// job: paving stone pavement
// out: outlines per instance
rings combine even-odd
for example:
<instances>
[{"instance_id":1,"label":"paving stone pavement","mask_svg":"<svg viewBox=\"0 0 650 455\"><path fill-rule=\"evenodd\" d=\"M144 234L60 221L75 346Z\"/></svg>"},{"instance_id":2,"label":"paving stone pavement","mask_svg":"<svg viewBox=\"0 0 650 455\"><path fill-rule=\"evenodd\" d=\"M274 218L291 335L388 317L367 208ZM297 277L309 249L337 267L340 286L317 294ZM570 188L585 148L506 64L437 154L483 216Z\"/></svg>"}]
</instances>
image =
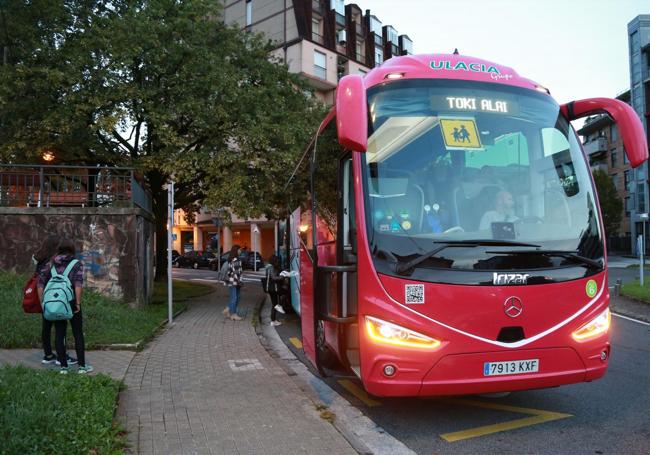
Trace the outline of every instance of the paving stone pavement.
<instances>
[{"instance_id":1,"label":"paving stone pavement","mask_svg":"<svg viewBox=\"0 0 650 455\"><path fill-rule=\"evenodd\" d=\"M93 366L94 370L92 374L104 373L118 380L122 380L126 373L128 367L136 352L126 351L86 351L86 362ZM0 349L0 365L5 364L17 365L21 364L29 367L59 369L53 364L45 366L41 364L43 354L42 350L34 349ZM75 356L74 351L72 348L68 354Z\"/></svg>"},{"instance_id":2,"label":"paving stone pavement","mask_svg":"<svg viewBox=\"0 0 650 455\"><path fill-rule=\"evenodd\" d=\"M239 313L246 318L238 323L221 315L227 300L227 289L221 286L211 295L194 300L175 322L133 358L125 378L127 388L120 396L118 416L127 429L131 452L145 454L292 454L300 453L319 454L352 454L356 453L339 432L328 422L322 419L314 405L261 345L251 321L254 306L263 296L259 287L251 284L243 287Z\"/></svg>"}]
</instances>

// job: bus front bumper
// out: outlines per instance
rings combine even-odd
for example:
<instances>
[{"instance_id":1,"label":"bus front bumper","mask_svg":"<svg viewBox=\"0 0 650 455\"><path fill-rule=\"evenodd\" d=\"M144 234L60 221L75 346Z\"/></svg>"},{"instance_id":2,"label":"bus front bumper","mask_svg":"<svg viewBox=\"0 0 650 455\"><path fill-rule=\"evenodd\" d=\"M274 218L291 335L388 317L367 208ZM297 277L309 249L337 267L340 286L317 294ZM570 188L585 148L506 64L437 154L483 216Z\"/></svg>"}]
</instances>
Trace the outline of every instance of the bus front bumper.
<instances>
[{"instance_id":1,"label":"bus front bumper","mask_svg":"<svg viewBox=\"0 0 650 455\"><path fill-rule=\"evenodd\" d=\"M608 364L610 347L607 341L590 346L588 352L581 352L582 356L572 347L521 350L446 355L442 357L427 371L420 371L414 363L405 362L397 356L375 357L369 376L362 379L368 393L378 396L436 396L490 393L546 388L598 379L604 375ZM485 375L486 363L531 361L536 359L539 367L537 372L499 375ZM392 365L396 372L390 377L385 374L385 365ZM607 353L605 360L601 356L603 352Z\"/></svg>"}]
</instances>

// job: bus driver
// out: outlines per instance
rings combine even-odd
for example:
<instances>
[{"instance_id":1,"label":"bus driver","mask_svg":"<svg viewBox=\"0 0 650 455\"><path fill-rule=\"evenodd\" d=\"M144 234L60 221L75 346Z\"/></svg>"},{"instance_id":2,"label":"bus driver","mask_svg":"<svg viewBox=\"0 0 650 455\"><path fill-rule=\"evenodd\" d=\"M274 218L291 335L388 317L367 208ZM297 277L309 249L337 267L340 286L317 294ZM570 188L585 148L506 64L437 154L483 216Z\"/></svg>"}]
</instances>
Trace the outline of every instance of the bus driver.
<instances>
[{"instance_id":1,"label":"bus driver","mask_svg":"<svg viewBox=\"0 0 650 455\"><path fill-rule=\"evenodd\" d=\"M495 210L492 210L485 212L480 221L479 230L484 230L489 229L494 222L514 222L519 219L514 214L514 201L510 192L504 190L497 193L496 197Z\"/></svg>"}]
</instances>

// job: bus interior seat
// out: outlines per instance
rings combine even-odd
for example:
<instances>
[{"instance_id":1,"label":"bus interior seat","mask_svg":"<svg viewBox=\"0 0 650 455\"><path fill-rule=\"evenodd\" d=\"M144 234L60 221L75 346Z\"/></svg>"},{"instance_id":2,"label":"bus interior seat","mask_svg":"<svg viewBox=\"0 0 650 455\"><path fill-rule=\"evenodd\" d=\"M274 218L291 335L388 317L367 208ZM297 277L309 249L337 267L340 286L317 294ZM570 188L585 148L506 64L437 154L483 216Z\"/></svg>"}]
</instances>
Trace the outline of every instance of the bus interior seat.
<instances>
[{"instance_id":1,"label":"bus interior seat","mask_svg":"<svg viewBox=\"0 0 650 455\"><path fill-rule=\"evenodd\" d=\"M381 209L385 213L392 212L395 217L405 212L409 214L409 220L411 220L412 226L409 230L410 233L421 233L423 220L424 192L420 186L409 181L406 187L406 191L402 194L386 195L370 194L370 197L376 198L374 206Z\"/></svg>"}]
</instances>

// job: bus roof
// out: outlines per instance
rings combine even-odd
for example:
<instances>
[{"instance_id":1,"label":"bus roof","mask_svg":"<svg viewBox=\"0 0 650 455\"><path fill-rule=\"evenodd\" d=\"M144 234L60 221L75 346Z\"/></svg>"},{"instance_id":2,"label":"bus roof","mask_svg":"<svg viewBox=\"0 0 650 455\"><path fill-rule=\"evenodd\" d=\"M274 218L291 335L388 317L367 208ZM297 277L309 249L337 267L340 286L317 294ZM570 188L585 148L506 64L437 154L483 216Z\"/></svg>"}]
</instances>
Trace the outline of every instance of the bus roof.
<instances>
[{"instance_id":1,"label":"bus roof","mask_svg":"<svg viewBox=\"0 0 650 455\"><path fill-rule=\"evenodd\" d=\"M549 93L546 88L528 79L521 77L514 69L485 60L468 56L456 54L422 54L393 57L371 71L364 77L364 85L368 88L387 82L393 78L408 79L427 79L432 78L465 80L496 83L506 85L522 87Z\"/></svg>"}]
</instances>

